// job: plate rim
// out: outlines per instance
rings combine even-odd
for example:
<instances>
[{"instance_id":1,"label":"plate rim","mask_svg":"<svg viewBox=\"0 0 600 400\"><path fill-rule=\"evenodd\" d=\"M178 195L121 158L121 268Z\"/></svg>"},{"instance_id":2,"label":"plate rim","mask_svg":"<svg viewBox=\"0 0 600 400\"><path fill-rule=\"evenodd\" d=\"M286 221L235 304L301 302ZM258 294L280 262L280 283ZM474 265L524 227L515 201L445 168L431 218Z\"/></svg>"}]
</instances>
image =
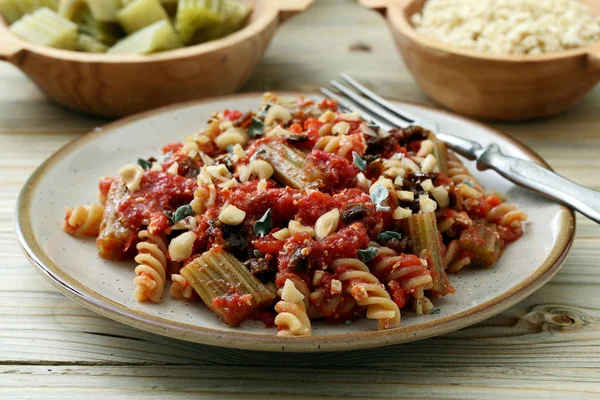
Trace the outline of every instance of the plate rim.
<instances>
[{"instance_id":1,"label":"plate rim","mask_svg":"<svg viewBox=\"0 0 600 400\"><path fill-rule=\"evenodd\" d=\"M38 167L23 185L17 200L15 211L15 230L19 242L30 262L41 275L67 297L85 307L108 318L145 331L177 339L209 345L249 350L300 352L353 350L371 348L419 340L447 333L469 326L498 314L524 299L543 286L558 272L570 250L574 239L576 224L575 211L561 204L559 236L542 264L515 286L480 304L457 313L419 324L394 328L388 330L318 336L304 338L282 337L251 333L242 330L228 331L198 326L170 320L133 309L101 295L70 276L50 259L34 236L29 211L32 198L37 186L56 163L92 139L134 122L173 110L214 102L262 96L262 92L248 92L174 104L141 113L114 121L88 132L69 142L55 152ZM469 124L483 128L510 142L537 162L551 169L542 157L522 142L508 134L479 122L432 106L409 102L391 97L386 97L391 101L433 110L451 116ZM313 93L289 91L276 91L280 94L309 95Z\"/></svg>"}]
</instances>

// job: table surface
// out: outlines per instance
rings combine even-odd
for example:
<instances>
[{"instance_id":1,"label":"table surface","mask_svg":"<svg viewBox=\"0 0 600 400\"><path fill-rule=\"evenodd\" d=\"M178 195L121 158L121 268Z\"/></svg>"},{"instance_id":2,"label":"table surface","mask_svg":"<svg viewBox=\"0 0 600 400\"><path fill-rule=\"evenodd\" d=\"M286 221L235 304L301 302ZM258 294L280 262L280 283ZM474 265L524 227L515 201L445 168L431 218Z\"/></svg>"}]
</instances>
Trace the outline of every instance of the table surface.
<instances>
[{"instance_id":1,"label":"table surface","mask_svg":"<svg viewBox=\"0 0 600 400\"><path fill-rule=\"evenodd\" d=\"M337 398L342 396L481 399L496 398L541 398L574 399L600 396L600 265L600 227L578 215L576 243L563 268L551 282L522 303L485 322L441 337L379 349L323 354L274 354L225 349L197 345L149 334L104 318L64 298L27 263L14 234L13 212L18 193L26 179L42 161L66 143L105 122L73 113L50 102L21 72L4 63L0 67L0 295L0 399L30 398L63 399L84 394L90 399L138 398L144 394L166 399L199 398ZM282 26L263 61L244 91L312 90L345 70L383 94L421 103L430 103L408 73L379 14L362 9L352 0L321 0L307 13ZM560 173L584 185L599 190L600 150L600 87L595 88L575 109L555 118L519 124L492 124L530 145ZM563 316L545 322L544 316L551 311Z\"/></svg>"}]
</instances>

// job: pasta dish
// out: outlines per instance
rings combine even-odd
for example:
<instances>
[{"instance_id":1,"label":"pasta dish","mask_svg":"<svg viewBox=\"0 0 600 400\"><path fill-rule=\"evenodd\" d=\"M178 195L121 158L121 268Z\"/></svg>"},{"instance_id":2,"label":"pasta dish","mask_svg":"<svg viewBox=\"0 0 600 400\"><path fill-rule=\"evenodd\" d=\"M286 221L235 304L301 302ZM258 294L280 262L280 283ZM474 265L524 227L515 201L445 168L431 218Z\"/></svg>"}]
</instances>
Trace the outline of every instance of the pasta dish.
<instances>
[{"instance_id":1,"label":"pasta dish","mask_svg":"<svg viewBox=\"0 0 600 400\"><path fill-rule=\"evenodd\" d=\"M489 268L498 260L505 246L521 237L527 216L498 193L487 192L458 159L433 133L417 125L388 132L362 120L359 114L340 110L334 100L315 101L304 97L286 98L267 92L256 111L230 110L214 113L205 128L179 142L165 145L161 153L121 167L116 175L99 179L99 202L67 209L62 229L75 236L95 236L100 257L110 260L134 259L137 266L132 274L135 299L159 304L165 293L181 301L203 302L227 325L235 327L248 320L259 320L268 327L277 326L279 336L308 336L312 334L311 321L322 319L334 323L349 323L361 317L376 321L378 330L399 326L401 312L421 314L440 312L433 306L436 297L454 293L447 275L469 268Z\"/></svg>"}]
</instances>

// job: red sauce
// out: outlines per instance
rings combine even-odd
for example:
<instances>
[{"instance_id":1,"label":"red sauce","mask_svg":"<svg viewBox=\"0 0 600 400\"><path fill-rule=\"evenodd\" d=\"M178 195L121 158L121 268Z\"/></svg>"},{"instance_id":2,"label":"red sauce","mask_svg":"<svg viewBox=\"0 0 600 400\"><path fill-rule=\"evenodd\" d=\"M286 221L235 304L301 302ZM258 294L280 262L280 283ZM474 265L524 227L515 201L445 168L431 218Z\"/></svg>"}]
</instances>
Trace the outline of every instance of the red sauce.
<instances>
[{"instance_id":1,"label":"red sauce","mask_svg":"<svg viewBox=\"0 0 600 400\"><path fill-rule=\"evenodd\" d=\"M104 196L108 195L111 186L114 179L113 177L102 177L99 182L99 188L100 194Z\"/></svg>"},{"instance_id":2,"label":"red sauce","mask_svg":"<svg viewBox=\"0 0 600 400\"><path fill-rule=\"evenodd\" d=\"M327 110L328 109L332 111L337 111L338 106L336 100L327 98L320 101L318 105L319 109L323 110Z\"/></svg>"},{"instance_id":3,"label":"red sauce","mask_svg":"<svg viewBox=\"0 0 600 400\"><path fill-rule=\"evenodd\" d=\"M142 178L139 189L125 197L118 205L117 210L121 215L126 225L137 230L149 222L149 230L155 234L168 228L170 224L168 217L164 214L162 210L175 210L182 205L189 204L193 198L193 193L197 185L195 180L169 174L165 172L147 171Z\"/></svg>"},{"instance_id":4,"label":"red sauce","mask_svg":"<svg viewBox=\"0 0 600 400\"><path fill-rule=\"evenodd\" d=\"M237 326L249 316L254 310L255 305L252 295L248 294L241 294L236 292L235 288L233 288L228 294L214 298L211 303L213 307L220 311L217 313L222 316L225 323L231 326Z\"/></svg>"},{"instance_id":5,"label":"red sauce","mask_svg":"<svg viewBox=\"0 0 600 400\"><path fill-rule=\"evenodd\" d=\"M163 154L167 154L167 153L171 152L175 153L176 152L183 147L183 144L180 142L175 142L173 143L172 143L165 145L162 149Z\"/></svg>"},{"instance_id":6,"label":"red sauce","mask_svg":"<svg viewBox=\"0 0 600 400\"><path fill-rule=\"evenodd\" d=\"M224 112L224 118L230 121L235 121L241 118L243 114L240 111L236 110L230 110L226 109Z\"/></svg>"},{"instance_id":7,"label":"red sauce","mask_svg":"<svg viewBox=\"0 0 600 400\"><path fill-rule=\"evenodd\" d=\"M319 189L327 191L338 188L345 188L353 186L353 182L360 171L354 164L339 155L318 150L313 150L311 154L307 157L307 161L313 164L321 172L320 176L324 186Z\"/></svg>"},{"instance_id":8,"label":"red sauce","mask_svg":"<svg viewBox=\"0 0 600 400\"><path fill-rule=\"evenodd\" d=\"M367 248L370 240L365 227L359 223L355 223L338 231L317 242L315 242L310 246L309 255L312 265L316 267L327 267L331 265L333 261L339 258L352 258L357 256L357 250Z\"/></svg>"}]
</instances>

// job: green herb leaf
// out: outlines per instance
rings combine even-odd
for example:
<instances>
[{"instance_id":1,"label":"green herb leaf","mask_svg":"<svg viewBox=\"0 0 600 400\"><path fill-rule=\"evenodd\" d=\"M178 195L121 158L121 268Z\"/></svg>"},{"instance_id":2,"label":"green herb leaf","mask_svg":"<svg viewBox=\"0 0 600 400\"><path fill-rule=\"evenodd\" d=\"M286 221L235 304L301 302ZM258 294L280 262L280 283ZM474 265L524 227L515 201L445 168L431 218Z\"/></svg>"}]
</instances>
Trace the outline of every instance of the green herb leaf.
<instances>
[{"instance_id":1,"label":"green herb leaf","mask_svg":"<svg viewBox=\"0 0 600 400\"><path fill-rule=\"evenodd\" d=\"M463 184L468 186L472 188L474 187L472 183L469 181L466 181L462 182Z\"/></svg>"},{"instance_id":2,"label":"green herb leaf","mask_svg":"<svg viewBox=\"0 0 600 400\"><path fill-rule=\"evenodd\" d=\"M370 196L372 201L376 206L376 211L389 211L392 209L388 206L381 205L387 199L389 195L389 191L385 187L381 185L377 185L373 192Z\"/></svg>"},{"instance_id":3,"label":"green herb leaf","mask_svg":"<svg viewBox=\"0 0 600 400\"><path fill-rule=\"evenodd\" d=\"M363 171L367 169L367 161L362 158L357 153L353 151L352 154L354 163L359 170Z\"/></svg>"},{"instance_id":4,"label":"green herb leaf","mask_svg":"<svg viewBox=\"0 0 600 400\"><path fill-rule=\"evenodd\" d=\"M378 253L378 248L374 247L369 247L366 249L360 249L359 248L358 253L363 263L366 263L370 261L376 257Z\"/></svg>"},{"instance_id":5,"label":"green herb leaf","mask_svg":"<svg viewBox=\"0 0 600 400\"><path fill-rule=\"evenodd\" d=\"M263 237L271 232L272 228L272 218L271 209L268 209L262 217L254 223L253 228L254 233Z\"/></svg>"},{"instance_id":6,"label":"green herb leaf","mask_svg":"<svg viewBox=\"0 0 600 400\"><path fill-rule=\"evenodd\" d=\"M181 206L173 213L172 222L174 224L187 217L192 215L193 213L192 207L189 205L185 205Z\"/></svg>"},{"instance_id":7,"label":"green herb leaf","mask_svg":"<svg viewBox=\"0 0 600 400\"><path fill-rule=\"evenodd\" d=\"M430 310L429 314L433 314L435 315L440 314L442 310L439 308L435 308L431 310Z\"/></svg>"},{"instance_id":8,"label":"green herb leaf","mask_svg":"<svg viewBox=\"0 0 600 400\"><path fill-rule=\"evenodd\" d=\"M253 161L257 159L259 155L268 153L267 152L266 149L262 148L255 153L254 153L250 159L250 161Z\"/></svg>"},{"instance_id":9,"label":"green herb leaf","mask_svg":"<svg viewBox=\"0 0 600 400\"><path fill-rule=\"evenodd\" d=\"M247 132L250 137L254 138L258 136L261 136L264 132L264 122L259 119L255 117L252 117L252 122L248 128Z\"/></svg>"},{"instance_id":10,"label":"green herb leaf","mask_svg":"<svg viewBox=\"0 0 600 400\"><path fill-rule=\"evenodd\" d=\"M139 165L145 170L149 170L151 167L152 166L150 162L144 159L140 158L138 158L137 163Z\"/></svg>"},{"instance_id":11,"label":"green herb leaf","mask_svg":"<svg viewBox=\"0 0 600 400\"><path fill-rule=\"evenodd\" d=\"M377 239L380 242L387 242L393 239L401 239L402 235L400 233L393 231L385 231L378 234Z\"/></svg>"},{"instance_id":12,"label":"green herb leaf","mask_svg":"<svg viewBox=\"0 0 600 400\"><path fill-rule=\"evenodd\" d=\"M257 116L260 117L265 117L268 111L271 107L271 104L266 104L263 108L259 113Z\"/></svg>"}]
</instances>

